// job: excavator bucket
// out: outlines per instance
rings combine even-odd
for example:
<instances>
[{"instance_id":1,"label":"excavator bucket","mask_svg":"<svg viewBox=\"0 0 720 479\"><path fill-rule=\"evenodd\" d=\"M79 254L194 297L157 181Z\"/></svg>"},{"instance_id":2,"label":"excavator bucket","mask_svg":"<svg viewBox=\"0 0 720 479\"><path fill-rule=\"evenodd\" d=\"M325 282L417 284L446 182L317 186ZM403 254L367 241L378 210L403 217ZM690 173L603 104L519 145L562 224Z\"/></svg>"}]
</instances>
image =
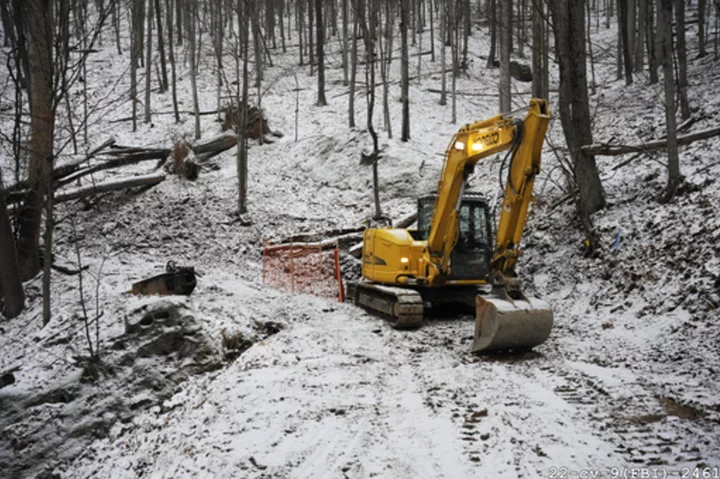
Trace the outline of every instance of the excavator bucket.
<instances>
[{"instance_id":1,"label":"excavator bucket","mask_svg":"<svg viewBox=\"0 0 720 479\"><path fill-rule=\"evenodd\" d=\"M477 295L476 300L476 324L472 352L476 353L494 350L505 350L528 349L541 344L548 338L553 324L553 313L548 303L537 298L527 297L520 299L513 299L506 295L502 298Z\"/></svg>"}]
</instances>

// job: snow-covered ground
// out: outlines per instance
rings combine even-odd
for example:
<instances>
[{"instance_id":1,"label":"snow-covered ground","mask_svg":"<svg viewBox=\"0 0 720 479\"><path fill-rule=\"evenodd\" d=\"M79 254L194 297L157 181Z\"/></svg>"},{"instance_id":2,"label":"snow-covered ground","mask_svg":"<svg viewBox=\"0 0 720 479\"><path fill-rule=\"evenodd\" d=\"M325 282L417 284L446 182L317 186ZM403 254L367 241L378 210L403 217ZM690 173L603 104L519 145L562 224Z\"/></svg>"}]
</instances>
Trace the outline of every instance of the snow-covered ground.
<instances>
[{"instance_id":1,"label":"snow-covered ground","mask_svg":"<svg viewBox=\"0 0 720 479\"><path fill-rule=\"evenodd\" d=\"M360 165L360 153L372 143L364 128L347 128L347 97L337 52L328 56L328 107L315 107L316 85L307 68L295 69L297 48L275 53L262 103L271 127L286 136L250 150L249 214L239 222L234 150L216 157L217 170L203 170L195 183L173 177L143 194L109 194L93 205L59 205L55 252L59 262L74 262L76 237L92 274L103 264L98 284L101 350L104 366L97 383L83 381L73 357L86 354L86 337L79 321L78 278L53 275L54 318L42 329L39 277L28 284L29 308L20 318L0 323L0 371L15 369L16 383L0 389L0 476L20 477L53 471L63 477L401 477L617 477L645 467L677 475L707 467L711 477L720 477L719 320L720 292L720 196L717 192L719 140L696 143L681 150L681 168L687 182L669 206L656 202L665 180L664 153L641 156L618 168L623 158L598 158L609 207L592 217L603 241L597 258L582 257L583 236L572 205L563 200L564 179L551 147L545 150L543 175L535 184L538 200L527 228L521 271L529 291L551 302L556 322L549 341L528 354L475 357L468 353L474 325L471 317L430 318L418 332L398 332L352 305L276 291L261 285L261 250L264 238L360 226L371 214L371 167ZM422 79L411 82L411 142L403 144L382 130L380 94L376 104L376 123L385 152L380 164L381 194L385 214L396 219L414 211L416 196L435 188L445 146L460 124L494 115L498 98L467 95L458 97L458 124L452 124L450 106L438 106L439 64L423 56ZM121 145L171 146L173 139L192 135L193 121L187 114L177 126L170 115L157 116L133 134L129 122L110 122L129 116L127 61L106 44L102 52L91 57L91 104L100 103L90 125L90 149L113 135ZM660 85L650 86L641 74L630 88L615 80L613 57L597 55L598 92L592 96L595 140L634 143L664 136L664 115ZM718 60L708 57L691 61L689 90L696 131L718 124L720 106ZM125 293L134 281L160 272L170 258L204 273L189 298L139 299ZM498 71L485 69L486 27L472 35L470 71L458 80L458 92L495 94ZM496 194L499 160L490 159L478 167L472 186L492 196ZM215 108L215 87L210 50L200 80L202 111ZM150 316L169 343L143 334L143 319L168 306L174 312ZM186 66L180 67L181 110L192 109ZM400 131L399 85L391 86L393 133ZM251 346L237 357L225 339L230 335L245 338ZM170 93L153 95L153 110L171 112ZM565 146L557 118L547 138L556 148ZM203 116L203 136L220 132L214 116ZM152 166L138 164L106 176L148 173ZM94 312L96 279L87 274L85 291ZM365 96L358 93L356 124L365 126ZM592 32L599 45L612 47L613 31ZM296 93L300 104L298 140L294 138ZM520 108L530 97L517 94L513 101ZM530 86L516 82L516 93L527 92Z\"/></svg>"}]
</instances>

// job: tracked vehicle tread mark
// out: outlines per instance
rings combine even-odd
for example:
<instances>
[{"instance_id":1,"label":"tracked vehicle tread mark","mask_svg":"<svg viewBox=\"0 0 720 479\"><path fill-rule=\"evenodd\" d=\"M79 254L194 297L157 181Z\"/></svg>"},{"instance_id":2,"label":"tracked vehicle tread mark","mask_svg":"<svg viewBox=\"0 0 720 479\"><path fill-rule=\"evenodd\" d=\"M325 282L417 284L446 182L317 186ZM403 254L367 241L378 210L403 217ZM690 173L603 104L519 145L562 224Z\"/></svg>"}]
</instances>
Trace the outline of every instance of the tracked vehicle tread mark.
<instances>
[{"instance_id":1,"label":"tracked vehicle tread mark","mask_svg":"<svg viewBox=\"0 0 720 479\"><path fill-rule=\"evenodd\" d=\"M371 283L357 283L355 291L355 303L367 310L388 320L395 329L416 329L422 326L423 316L423 303L420 294L416 291L409 289L392 287Z\"/></svg>"}]
</instances>

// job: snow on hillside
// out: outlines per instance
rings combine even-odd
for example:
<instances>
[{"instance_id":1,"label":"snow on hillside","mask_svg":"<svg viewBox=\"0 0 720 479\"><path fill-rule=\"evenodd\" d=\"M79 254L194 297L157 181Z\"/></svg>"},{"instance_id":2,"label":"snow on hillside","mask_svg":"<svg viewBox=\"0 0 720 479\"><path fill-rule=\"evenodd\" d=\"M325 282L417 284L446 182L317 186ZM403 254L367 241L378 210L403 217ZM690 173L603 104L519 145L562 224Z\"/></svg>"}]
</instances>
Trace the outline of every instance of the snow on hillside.
<instances>
[{"instance_id":1,"label":"snow on hillside","mask_svg":"<svg viewBox=\"0 0 720 479\"><path fill-rule=\"evenodd\" d=\"M109 194L91 207L59 205L55 255L64 263L74 262L74 237L79 238L83 260L94 274L103 263L98 289L104 369L97 383L84 382L72 358L86 353L76 278L53 275L54 319L41 329L40 278L28 283L29 309L18 319L0 322L0 372L16 368L16 383L0 389L0 476L23 477L45 472L67 477L391 477L564 477L576 477L584 470L612 476L644 467L669 472L720 467L719 399L720 214L718 138L681 149L681 167L686 179L679 196L668 206L656 202L665 181L664 153L642 156L619 168L620 159L598 157L609 206L593 217L603 243L598 258L582 257L583 236L572 205L562 200L564 180L551 147L544 150L544 174L536 183L537 203L527 229L520 269L529 291L551 302L556 322L549 341L528 354L475 357L468 353L474 325L472 317L431 317L419 332L398 332L352 305L276 291L261 285L261 249L264 238L360 226L371 214L371 168L360 165L360 153L371 145L365 126L364 94L357 94L357 129L347 128L347 89L342 87L339 55L328 57L328 107L315 107L316 79L297 67L295 50L275 54L262 104L272 129L285 134L273 143L250 147L250 215L238 222L234 149L216 158L217 170L203 170L195 183L172 178L141 194ZM438 65L423 60L423 77L411 84L411 142L403 144L377 127L385 153L379 167L384 214L395 219L414 211L416 196L434 190L447 141L461 124L495 115L496 97L459 96L457 125L450 122L450 108L437 105ZM90 99L100 105L89 127L91 147L114 135L120 145L170 146L174 139L193 134L192 118L186 115L178 126L165 114L132 134L129 121L130 102L116 100L128 88L127 61L108 46L91 58ZM635 143L661 137L665 131L660 86L649 87L641 75L630 88L615 80L612 57L604 57L597 66L598 92L593 96L595 140ZM170 258L204 273L189 298L136 298L125 293L134 281L160 272ZM697 131L717 124L720 86L716 59L692 60L689 92ZM497 92L497 71L484 69L487 40L484 28L471 37L471 71L457 82L461 93ZM499 160L491 159L478 166L472 188L496 195ZM202 110L216 105L209 51L200 82ZM181 110L192 109L186 67L180 70ZM394 131L400 126L399 86L390 87ZM171 111L170 94L153 94L153 110ZM220 131L213 115L201 117L204 137ZM553 146L565 145L557 118L548 134ZM152 167L140 164L106 176L147 173ZM95 280L86 274L86 292L95 311ZM614 32L601 30L594 41L608 45ZM300 105L298 141L294 138L296 92ZM513 100L521 108L530 97L519 94ZM382 125L378 99L375 123ZM245 346L229 344L230 335ZM530 88L516 83L517 93Z\"/></svg>"}]
</instances>

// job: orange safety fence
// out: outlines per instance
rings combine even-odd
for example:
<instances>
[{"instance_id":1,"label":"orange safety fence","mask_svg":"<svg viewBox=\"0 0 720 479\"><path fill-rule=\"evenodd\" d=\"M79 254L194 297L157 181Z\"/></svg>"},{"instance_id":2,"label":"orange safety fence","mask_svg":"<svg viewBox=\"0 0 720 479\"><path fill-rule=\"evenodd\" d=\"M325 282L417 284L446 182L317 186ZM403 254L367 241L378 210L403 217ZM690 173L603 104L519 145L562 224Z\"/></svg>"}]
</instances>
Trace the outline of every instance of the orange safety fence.
<instances>
[{"instance_id":1,"label":"orange safety fence","mask_svg":"<svg viewBox=\"0 0 720 479\"><path fill-rule=\"evenodd\" d=\"M292 293L305 294L310 294L331 299L337 299L340 303L345 299L339 260L339 249L337 243L333 249L323 248L323 244L313 243L270 244L266 239L263 246L262 266L263 284Z\"/></svg>"}]
</instances>

